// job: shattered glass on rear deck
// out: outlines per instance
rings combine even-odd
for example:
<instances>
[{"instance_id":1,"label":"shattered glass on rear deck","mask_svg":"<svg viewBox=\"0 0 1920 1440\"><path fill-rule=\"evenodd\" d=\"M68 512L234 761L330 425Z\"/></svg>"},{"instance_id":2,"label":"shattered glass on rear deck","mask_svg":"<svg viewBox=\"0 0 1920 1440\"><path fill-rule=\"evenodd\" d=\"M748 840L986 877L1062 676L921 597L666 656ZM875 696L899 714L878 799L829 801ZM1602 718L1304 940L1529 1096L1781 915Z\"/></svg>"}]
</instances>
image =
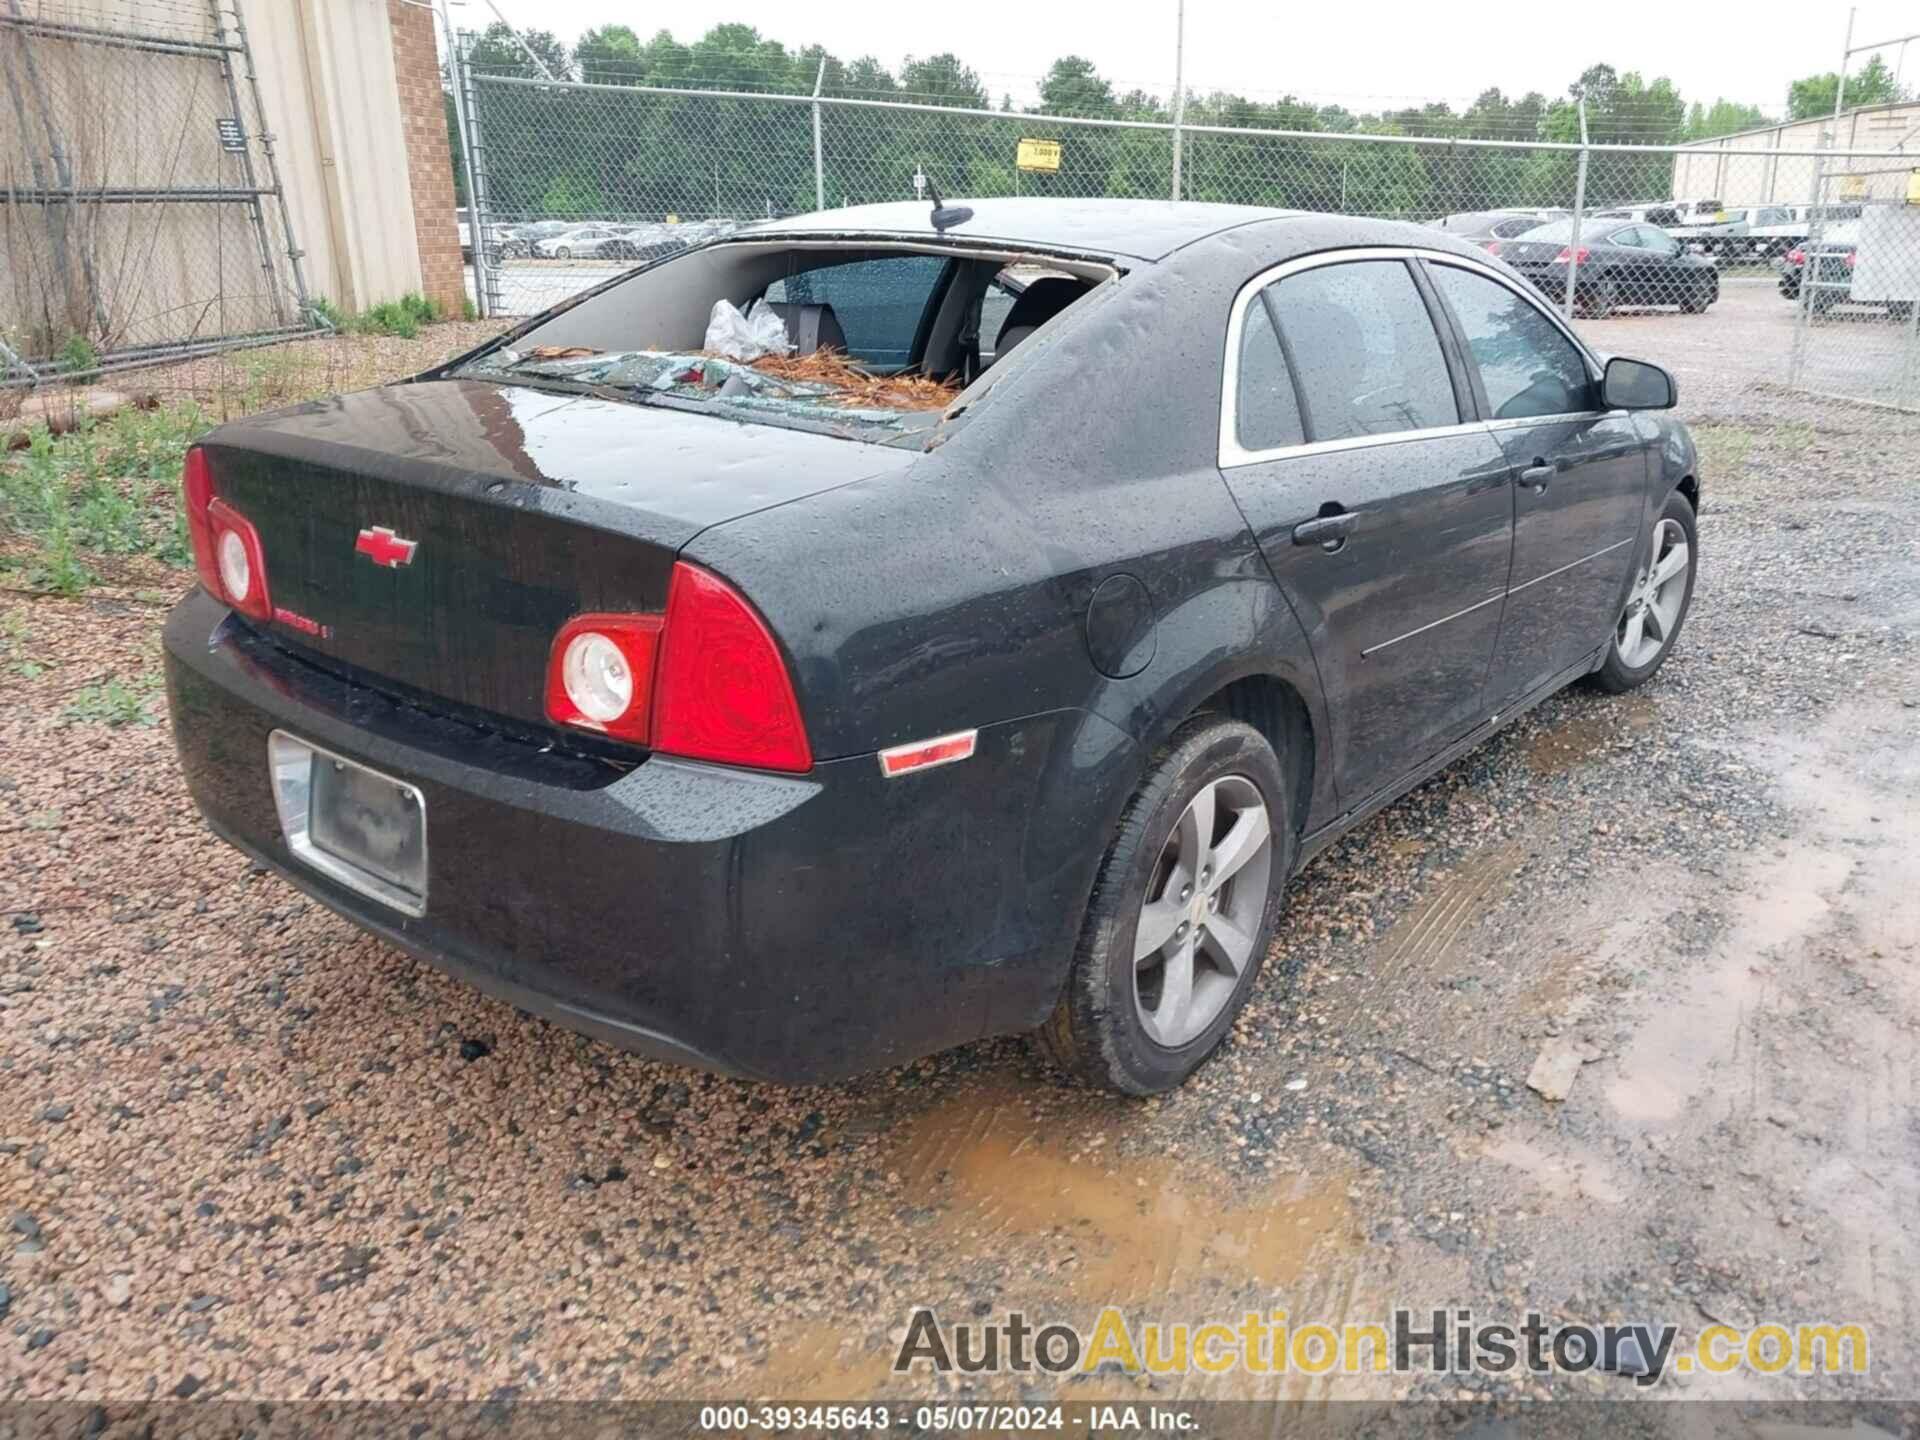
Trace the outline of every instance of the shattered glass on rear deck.
<instances>
[{"instance_id":1,"label":"shattered glass on rear deck","mask_svg":"<svg viewBox=\"0 0 1920 1440\"><path fill-rule=\"evenodd\" d=\"M470 363L461 373L478 378L551 379L634 392L636 399L658 393L705 404L741 419L803 419L814 424L827 423L870 434L926 428L939 420L939 412L845 404L838 386L772 376L747 364L697 352L638 350L541 359L505 348Z\"/></svg>"}]
</instances>

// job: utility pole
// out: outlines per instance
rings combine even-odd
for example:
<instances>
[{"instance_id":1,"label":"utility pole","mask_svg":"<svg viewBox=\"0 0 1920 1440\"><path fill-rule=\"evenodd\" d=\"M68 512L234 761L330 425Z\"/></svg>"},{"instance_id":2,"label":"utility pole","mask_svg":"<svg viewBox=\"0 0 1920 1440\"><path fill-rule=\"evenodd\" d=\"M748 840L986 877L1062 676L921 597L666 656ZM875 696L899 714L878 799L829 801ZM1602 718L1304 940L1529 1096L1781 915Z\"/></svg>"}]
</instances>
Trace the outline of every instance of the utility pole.
<instances>
[{"instance_id":1,"label":"utility pole","mask_svg":"<svg viewBox=\"0 0 1920 1440\"><path fill-rule=\"evenodd\" d=\"M1184 107L1183 60L1184 44L1184 0L1176 0L1176 68L1173 104L1172 160L1171 171L1171 199L1178 201L1182 198L1182 179L1183 141L1182 126Z\"/></svg>"}]
</instances>

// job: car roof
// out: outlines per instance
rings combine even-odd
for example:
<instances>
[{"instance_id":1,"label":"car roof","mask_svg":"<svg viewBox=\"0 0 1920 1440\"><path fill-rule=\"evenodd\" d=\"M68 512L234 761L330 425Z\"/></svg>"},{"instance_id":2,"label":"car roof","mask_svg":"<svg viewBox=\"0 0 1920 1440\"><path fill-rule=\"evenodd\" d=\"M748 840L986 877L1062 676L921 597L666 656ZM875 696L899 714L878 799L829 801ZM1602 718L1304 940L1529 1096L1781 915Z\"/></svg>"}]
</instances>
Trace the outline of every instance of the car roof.
<instances>
[{"instance_id":1,"label":"car roof","mask_svg":"<svg viewBox=\"0 0 1920 1440\"><path fill-rule=\"evenodd\" d=\"M1432 227L1454 233L1480 233L1503 221L1523 217L1520 211L1486 211L1461 212L1445 216L1432 223Z\"/></svg>"},{"instance_id":2,"label":"car roof","mask_svg":"<svg viewBox=\"0 0 1920 1440\"><path fill-rule=\"evenodd\" d=\"M1251 206L1168 200L1014 197L975 199L953 196L945 204L972 208L972 218L944 232L948 238L970 241L1003 241L1040 250L1159 259L1199 239L1255 222L1297 217L1305 212ZM933 238L931 202L905 201L814 212L742 228L731 239L770 235L820 236L845 235Z\"/></svg>"}]
</instances>

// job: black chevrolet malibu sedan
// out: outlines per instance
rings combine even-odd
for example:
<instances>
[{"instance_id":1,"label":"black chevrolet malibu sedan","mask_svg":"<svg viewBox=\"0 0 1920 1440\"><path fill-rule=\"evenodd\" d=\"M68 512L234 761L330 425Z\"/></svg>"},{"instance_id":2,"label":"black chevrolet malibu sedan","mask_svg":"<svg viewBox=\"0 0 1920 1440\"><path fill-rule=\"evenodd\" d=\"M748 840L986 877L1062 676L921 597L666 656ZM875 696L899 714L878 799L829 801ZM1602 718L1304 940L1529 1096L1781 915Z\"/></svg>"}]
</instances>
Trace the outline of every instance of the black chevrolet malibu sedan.
<instances>
[{"instance_id":1,"label":"black chevrolet malibu sedan","mask_svg":"<svg viewBox=\"0 0 1920 1440\"><path fill-rule=\"evenodd\" d=\"M1696 573L1697 460L1664 370L1592 354L1516 275L1471 246L1411 225L1213 205L1025 199L941 213L913 204L841 210L746 230L622 276L432 373L221 427L190 455L185 484L200 578L165 630L172 718L191 793L217 833L362 927L512 1003L627 1048L725 1072L796 1082L842 1077L984 1036L1030 1031L1067 1070L1130 1094L1171 1088L1216 1048L1254 984L1301 861L1556 690L1582 677L1621 692L1653 675L1679 635ZM729 362L705 343L718 300L798 343L783 364ZM849 359L881 398L844 382Z\"/></svg>"}]
</instances>

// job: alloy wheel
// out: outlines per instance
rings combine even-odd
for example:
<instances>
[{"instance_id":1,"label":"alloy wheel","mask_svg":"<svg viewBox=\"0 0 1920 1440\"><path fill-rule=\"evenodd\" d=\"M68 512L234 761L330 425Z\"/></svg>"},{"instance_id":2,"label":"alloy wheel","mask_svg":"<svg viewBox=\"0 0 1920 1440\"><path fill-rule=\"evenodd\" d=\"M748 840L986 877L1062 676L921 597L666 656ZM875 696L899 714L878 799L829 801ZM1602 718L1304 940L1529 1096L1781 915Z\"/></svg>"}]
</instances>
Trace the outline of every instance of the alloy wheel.
<instances>
[{"instance_id":1,"label":"alloy wheel","mask_svg":"<svg viewBox=\"0 0 1920 1440\"><path fill-rule=\"evenodd\" d=\"M1148 1037L1163 1048L1178 1048L1202 1034L1231 1000L1262 930L1272 881L1273 838L1270 814L1259 789L1249 779L1233 774L1208 782L1185 808L1155 866L1136 927L1134 989L1136 1012Z\"/></svg>"},{"instance_id":2,"label":"alloy wheel","mask_svg":"<svg viewBox=\"0 0 1920 1440\"><path fill-rule=\"evenodd\" d=\"M1622 665L1638 671L1653 663L1667 647L1679 622L1686 597L1691 558L1686 532L1678 521L1665 517L1655 523L1648 552L1648 563L1637 578L1617 630L1616 642Z\"/></svg>"}]
</instances>

